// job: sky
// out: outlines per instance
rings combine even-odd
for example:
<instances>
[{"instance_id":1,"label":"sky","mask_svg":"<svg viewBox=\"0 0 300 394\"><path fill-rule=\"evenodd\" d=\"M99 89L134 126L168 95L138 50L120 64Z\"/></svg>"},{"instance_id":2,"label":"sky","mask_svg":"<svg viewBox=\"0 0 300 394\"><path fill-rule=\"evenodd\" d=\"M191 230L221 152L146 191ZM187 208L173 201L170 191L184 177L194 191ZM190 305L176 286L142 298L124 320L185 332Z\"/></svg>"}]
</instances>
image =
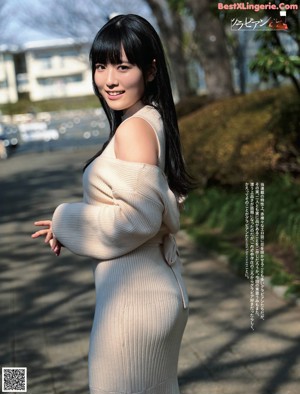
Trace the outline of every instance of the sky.
<instances>
[{"instance_id":1,"label":"sky","mask_svg":"<svg viewBox=\"0 0 300 394\"><path fill-rule=\"evenodd\" d=\"M0 0L0 44L14 44L21 45L30 41L42 40L54 38L65 37L69 34L58 32L54 30L50 33L49 31L43 31L42 26L33 28L30 20L36 8L40 9L42 16L48 16L51 20L51 13L55 13L56 5L61 0ZM137 13L147 18L153 23L153 18L150 10L143 0L97 0L99 5L100 12L115 13ZM67 2L84 14L89 11L86 5L88 0L70 0ZM92 28L86 34L93 35L101 26L95 26L94 33ZM99 22L102 26L106 20L102 18ZM61 25L64 26L64 15L61 19ZM80 17L76 22L80 29ZM55 15L55 19L59 20L60 15ZM1 13L1 7L5 2L5 6Z\"/></svg>"}]
</instances>

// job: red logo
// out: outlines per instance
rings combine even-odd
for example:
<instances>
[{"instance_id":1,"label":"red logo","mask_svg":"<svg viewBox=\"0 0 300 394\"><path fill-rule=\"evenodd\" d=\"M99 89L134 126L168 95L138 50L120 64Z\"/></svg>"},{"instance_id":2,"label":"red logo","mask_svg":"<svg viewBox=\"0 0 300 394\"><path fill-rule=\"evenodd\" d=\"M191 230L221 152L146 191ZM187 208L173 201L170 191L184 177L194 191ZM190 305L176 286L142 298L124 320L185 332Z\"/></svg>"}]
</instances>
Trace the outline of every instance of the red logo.
<instances>
[{"instance_id":1,"label":"red logo","mask_svg":"<svg viewBox=\"0 0 300 394\"><path fill-rule=\"evenodd\" d=\"M269 22L268 27L276 30L286 30L288 29L288 25L284 22L282 20L272 19L270 23Z\"/></svg>"}]
</instances>

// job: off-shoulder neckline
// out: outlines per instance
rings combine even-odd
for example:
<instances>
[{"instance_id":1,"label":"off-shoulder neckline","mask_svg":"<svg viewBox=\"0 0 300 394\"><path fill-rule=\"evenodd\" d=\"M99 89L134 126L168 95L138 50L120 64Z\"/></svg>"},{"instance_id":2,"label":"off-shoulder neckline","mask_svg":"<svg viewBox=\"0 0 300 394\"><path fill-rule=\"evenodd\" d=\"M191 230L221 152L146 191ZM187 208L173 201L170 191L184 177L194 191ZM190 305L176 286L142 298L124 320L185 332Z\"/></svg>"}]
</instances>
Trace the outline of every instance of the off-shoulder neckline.
<instances>
[{"instance_id":1,"label":"off-shoulder neckline","mask_svg":"<svg viewBox=\"0 0 300 394\"><path fill-rule=\"evenodd\" d=\"M133 114L127 117L123 120L122 120L121 124L122 124L128 120L134 117L139 115L140 113L146 109L154 110L154 111L158 112L158 110L153 106L149 104L144 105L142 108L141 108L138 110Z\"/></svg>"},{"instance_id":2,"label":"off-shoulder neckline","mask_svg":"<svg viewBox=\"0 0 300 394\"><path fill-rule=\"evenodd\" d=\"M164 172L159 166L147 163L139 162L128 161L120 159L119 159L115 157L104 156L100 155L97 159L102 160L107 160L112 162L116 162L123 166L132 167L139 167L144 168L144 167L157 170L155 171L161 172L165 177L165 173Z\"/></svg>"}]
</instances>

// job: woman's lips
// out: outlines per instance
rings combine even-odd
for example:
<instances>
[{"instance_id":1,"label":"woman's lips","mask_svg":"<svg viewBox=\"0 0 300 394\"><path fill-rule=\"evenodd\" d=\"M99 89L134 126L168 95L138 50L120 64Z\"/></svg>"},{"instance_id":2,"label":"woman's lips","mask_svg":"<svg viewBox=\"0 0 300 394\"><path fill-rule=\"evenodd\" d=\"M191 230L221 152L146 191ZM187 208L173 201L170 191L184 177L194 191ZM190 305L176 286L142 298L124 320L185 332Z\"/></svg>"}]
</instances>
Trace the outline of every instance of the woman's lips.
<instances>
[{"instance_id":1,"label":"woman's lips","mask_svg":"<svg viewBox=\"0 0 300 394\"><path fill-rule=\"evenodd\" d=\"M120 97L120 96L124 94L125 91L121 90L123 91L106 91L107 94L110 99L116 99Z\"/></svg>"}]
</instances>

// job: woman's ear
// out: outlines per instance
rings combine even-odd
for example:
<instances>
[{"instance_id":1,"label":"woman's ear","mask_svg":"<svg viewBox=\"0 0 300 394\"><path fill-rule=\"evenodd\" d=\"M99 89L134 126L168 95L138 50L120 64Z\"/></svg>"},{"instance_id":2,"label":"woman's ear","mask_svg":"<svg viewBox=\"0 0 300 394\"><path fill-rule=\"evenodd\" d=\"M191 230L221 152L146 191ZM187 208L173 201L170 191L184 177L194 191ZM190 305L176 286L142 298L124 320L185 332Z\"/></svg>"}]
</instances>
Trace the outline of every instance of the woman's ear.
<instances>
[{"instance_id":1,"label":"woman's ear","mask_svg":"<svg viewBox=\"0 0 300 394\"><path fill-rule=\"evenodd\" d=\"M150 82L154 80L156 76L157 71L156 60L157 59L153 59L151 66L149 68L147 75L147 82Z\"/></svg>"}]
</instances>

